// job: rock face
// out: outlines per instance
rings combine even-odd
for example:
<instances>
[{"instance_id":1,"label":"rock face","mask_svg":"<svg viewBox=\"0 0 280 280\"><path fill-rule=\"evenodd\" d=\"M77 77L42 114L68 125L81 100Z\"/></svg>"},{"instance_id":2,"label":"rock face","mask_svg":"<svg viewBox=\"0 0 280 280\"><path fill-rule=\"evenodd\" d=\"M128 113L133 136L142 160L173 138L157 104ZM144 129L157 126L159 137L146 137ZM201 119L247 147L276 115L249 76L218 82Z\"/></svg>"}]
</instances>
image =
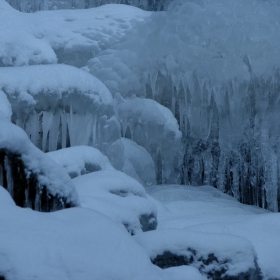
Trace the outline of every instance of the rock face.
<instances>
[{"instance_id":1,"label":"rock face","mask_svg":"<svg viewBox=\"0 0 280 280\"><path fill-rule=\"evenodd\" d=\"M163 254L156 256L153 260L152 258L152 263L164 269L165 268L184 265L193 265L198 268L200 272L208 277L208 278L218 280L222 279L225 280L262 280L263 278L260 269L258 265L257 260L255 260L255 269L249 268L246 272L242 272L237 275L230 276L225 274L227 270L227 268L231 261L230 259L220 262L218 258L214 254L210 253L205 257L198 256L198 254L196 250L189 248L187 250L189 256L183 255L177 255L166 250Z\"/></svg>"},{"instance_id":2,"label":"rock face","mask_svg":"<svg viewBox=\"0 0 280 280\"><path fill-rule=\"evenodd\" d=\"M48 212L62 209L67 208L74 206L71 202L67 202L67 199L58 195L53 195L48 191L47 186L43 186L39 183L36 175L28 170L24 164L22 160L20 155L12 153L6 150L0 150L0 183L4 188L8 190L17 205L21 207L28 207L34 210L44 212ZM0 276L0 280L2 279Z\"/></svg>"}]
</instances>

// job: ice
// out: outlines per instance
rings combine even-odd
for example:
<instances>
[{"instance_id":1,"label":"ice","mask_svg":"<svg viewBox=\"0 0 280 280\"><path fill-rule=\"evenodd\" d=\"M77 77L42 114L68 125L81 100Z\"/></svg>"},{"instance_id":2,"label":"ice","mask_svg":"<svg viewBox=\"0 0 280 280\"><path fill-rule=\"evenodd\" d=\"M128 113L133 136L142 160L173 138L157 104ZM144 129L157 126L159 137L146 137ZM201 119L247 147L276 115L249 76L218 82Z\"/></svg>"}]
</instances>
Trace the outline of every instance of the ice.
<instances>
[{"instance_id":1,"label":"ice","mask_svg":"<svg viewBox=\"0 0 280 280\"><path fill-rule=\"evenodd\" d=\"M119 92L123 98L136 96L153 99L171 110L176 117L180 126L185 152L181 159L181 183L195 185L210 184L236 197L242 202L266 207L278 212L279 198L279 175L276 171L279 165L279 140L278 122L279 114L278 90L279 86L279 34L278 15L280 7L278 2L253 0L245 3L241 1L184 1L176 0L171 2L166 12L157 12L135 27L117 44L106 50L88 62L88 70L106 84L115 97ZM121 65L121 69L126 71L125 79L118 70L110 65Z\"/></svg>"},{"instance_id":2,"label":"ice","mask_svg":"<svg viewBox=\"0 0 280 280\"><path fill-rule=\"evenodd\" d=\"M13 114L12 121L22 127L27 133L34 144L44 151L52 151L62 147L78 145L101 145L104 141L104 136L102 132L97 133L96 126L104 130L101 126L117 126L102 116L106 115L109 117L113 115L113 100L111 95L107 88L97 79L91 75L83 71L73 67L64 65L37 65L39 66L17 67L6 67L0 69L0 87L7 97L11 104ZM118 131L110 131L116 137L111 140L112 143L120 136ZM95 137L91 137L95 129Z\"/></svg>"},{"instance_id":3,"label":"ice","mask_svg":"<svg viewBox=\"0 0 280 280\"><path fill-rule=\"evenodd\" d=\"M122 135L134 141L139 145L145 148L150 154L154 162L157 174L162 174L158 180L165 182L175 181L178 180L179 175L176 170L179 164L177 160L181 152L180 147L181 133L179 130L178 124L170 110L151 99L135 98L131 98L120 102L118 105L118 113L121 123L125 125L126 129L125 133L129 132L130 135Z\"/></svg>"},{"instance_id":4,"label":"ice","mask_svg":"<svg viewBox=\"0 0 280 280\"><path fill-rule=\"evenodd\" d=\"M138 145L134 142L130 140L125 138L121 138L112 144L108 150L107 154L112 164L116 169L121 171L132 177L138 181L144 186L148 186L152 185L156 183L156 177L154 163L149 153L142 147Z\"/></svg>"}]
</instances>

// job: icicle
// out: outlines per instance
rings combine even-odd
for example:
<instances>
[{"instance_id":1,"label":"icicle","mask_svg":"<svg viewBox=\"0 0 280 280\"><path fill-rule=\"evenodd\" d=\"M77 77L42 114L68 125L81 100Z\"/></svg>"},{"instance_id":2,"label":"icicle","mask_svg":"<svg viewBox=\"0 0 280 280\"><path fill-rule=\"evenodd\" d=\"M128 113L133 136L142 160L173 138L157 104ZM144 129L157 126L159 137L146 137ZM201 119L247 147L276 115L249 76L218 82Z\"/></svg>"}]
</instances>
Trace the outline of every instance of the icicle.
<instances>
[{"instance_id":1,"label":"icicle","mask_svg":"<svg viewBox=\"0 0 280 280\"><path fill-rule=\"evenodd\" d=\"M60 111L61 125L61 146L62 148L66 148L67 142L67 116L65 112L64 111Z\"/></svg>"},{"instance_id":2,"label":"icicle","mask_svg":"<svg viewBox=\"0 0 280 280\"><path fill-rule=\"evenodd\" d=\"M48 151L53 151L57 150L58 142L59 133L60 119L60 113L58 112L57 111L53 117L52 125L51 125L49 133L49 147Z\"/></svg>"},{"instance_id":3,"label":"icicle","mask_svg":"<svg viewBox=\"0 0 280 280\"><path fill-rule=\"evenodd\" d=\"M39 145L40 140L39 139L41 138L40 134L42 131L41 132L41 127L40 118L42 113L34 113L30 115L25 125L25 130L27 134L32 142L32 143L38 147Z\"/></svg>"},{"instance_id":4,"label":"icicle","mask_svg":"<svg viewBox=\"0 0 280 280\"><path fill-rule=\"evenodd\" d=\"M47 141L50 128L53 121L53 113L48 111L43 111L43 115L42 124L43 134L42 149L45 153L47 146Z\"/></svg>"},{"instance_id":5,"label":"icicle","mask_svg":"<svg viewBox=\"0 0 280 280\"><path fill-rule=\"evenodd\" d=\"M150 82L153 98L153 99L155 98L156 90L156 83L158 75L158 71L152 71L154 72L150 72Z\"/></svg>"},{"instance_id":6,"label":"icicle","mask_svg":"<svg viewBox=\"0 0 280 280\"><path fill-rule=\"evenodd\" d=\"M97 115L94 115L93 117L92 132L92 146L94 147L97 143Z\"/></svg>"}]
</instances>

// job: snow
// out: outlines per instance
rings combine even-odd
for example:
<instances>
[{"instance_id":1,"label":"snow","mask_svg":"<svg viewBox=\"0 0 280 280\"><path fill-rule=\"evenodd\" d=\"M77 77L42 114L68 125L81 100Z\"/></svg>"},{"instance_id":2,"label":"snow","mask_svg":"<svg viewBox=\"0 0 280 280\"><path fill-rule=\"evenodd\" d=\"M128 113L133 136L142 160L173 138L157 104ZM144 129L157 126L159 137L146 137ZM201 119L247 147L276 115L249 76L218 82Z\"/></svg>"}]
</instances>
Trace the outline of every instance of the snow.
<instances>
[{"instance_id":1,"label":"snow","mask_svg":"<svg viewBox=\"0 0 280 280\"><path fill-rule=\"evenodd\" d=\"M0 191L1 205L0 218L1 222L0 233L0 275L4 275L6 279L23 280L38 279L42 280L57 279L65 280L74 279L120 279L124 280L139 279L148 279L152 280L167 279L164 272L152 265L144 250L133 240L123 227L93 210L78 208L69 209L46 214L16 207L6 191L1 186Z\"/></svg>"},{"instance_id":2,"label":"snow","mask_svg":"<svg viewBox=\"0 0 280 280\"><path fill-rule=\"evenodd\" d=\"M143 215L147 216L147 223L150 224L156 223L156 212L157 214L156 206L146 196L145 188L134 179L119 171L112 169L108 170L102 170L77 177L72 180L75 186L80 199L81 205L83 207L93 209L125 225L130 233L135 234L142 231L139 219Z\"/></svg>"},{"instance_id":3,"label":"snow","mask_svg":"<svg viewBox=\"0 0 280 280\"><path fill-rule=\"evenodd\" d=\"M55 106L64 95L68 96L76 90L80 91L83 96L88 100L84 103L95 104L93 103L110 105L112 102L112 97L108 89L95 77L77 68L65 65L35 65L37 66L13 67L6 67L0 68L0 87L9 95L12 100L16 97L12 96L18 94L17 98L31 105L38 102L36 109L38 110L42 105L43 109ZM36 100L36 98L42 98L46 94L46 100ZM77 110L78 106L76 108L75 103L71 105ZM65 101L65 106L69 104Z\"/></svg>"},{"instance_id":4,"label":"snow","mask_svg":"<svg viewBox=\"0 0 280 280\"><path fill-rule=\"evenodd\" d=\"M79 176L92 172L102 170L109 170L113 169L110 162L107 157L102 154L98 149L92 147L86 146L75 146L47 153L48 156L51 157L54 161L65 169L71 178Z\"/></svg>"},{"instance_id":5,"label":"snow","mask_svg":"<svg viewBox=\"0 0 280 280\"><path fill-rule=\"evenodd\" d=\"M0 8L1 21L2 21L0 32L1 41L0 44L0 60L4 66L17 66L35 64L58 63L64 63L80 67L85 65L88 60L110 46L117 43L121 37L137 23L151 14L149 12L145 12L137 8L124 5L116 5L112 4L93 9L83 10L78 10L43 11L32 14L24 14L10 8L7 9L8 4L4 3Z\"/></svg>"},{"instance_id":6,"label":"snow","mask_svg":"<svg viewBox=\"0 0 280 280\"><path fill-rule=\"evenodd\" d=\"M35 174L42 188L45 185L50 194L65 198L68 203L72 203L74 205L79 205L79 200L76 191L69 177L64 170L41 151L32 144L23 130L17 126L4 119L0 119L0 148L7 151L20 156L25 166L27 172L31 172Z\"/></svg>"},{"instance_id":7,"label":"snow","mask_svg":"<svg viewBox=\"0 0 280 280\"><path fill-rule=\"evenodd\" d=\"M198 254L194 256L195 259L192 266L199 268L201 264L199 259L203 258L206 259L210 254L214 254L217 259L217 263L213 264L212 265L211 269L218 270L220 266L226 268L225 276L235 276L243 272L243 273L255 268L255 262L256 254L253 247L250 242L245 239L231 235L204 233L193 231L188 229L184 230L177 230L167 229L165 230L159 230L137 235L134 237L145 249L148 253L151 259L155 259L158 255L162 255L165 251L170 252L176 255L190 257L190 250L194 250ZM207 268L201 269L207 271Z\"/></svg>"},{"instance_id":8,"label":"snow","mask_svg":"<svg viewBox=\"0 0 280 280\"><path fill-rule=\"evenodd\" d=\"M180 231L197 232L200 234L219 234L227 238L231 236L243 238L250 242L253 246L257 256L258 262L265 279L278 279L280 275L279 265L280 261L279 255L280 245L278 241L279 237L280 229L279 225L280 217L279 213L272 213L266 210L253 206L241 204L231 197L222 193L216 189L206 186L198 187L171 185L167 186L152 186L146 189L148 193L158 200L157 204L158 214L158 231L165 230L176 233L176 229ZM224 241L210 242L216 249L224 242ZM211 238L205 237L206 241ZM226 251L222 248L221 252ZM228 246L232 243L229 241Z\"/></svg>"}]
</instances>

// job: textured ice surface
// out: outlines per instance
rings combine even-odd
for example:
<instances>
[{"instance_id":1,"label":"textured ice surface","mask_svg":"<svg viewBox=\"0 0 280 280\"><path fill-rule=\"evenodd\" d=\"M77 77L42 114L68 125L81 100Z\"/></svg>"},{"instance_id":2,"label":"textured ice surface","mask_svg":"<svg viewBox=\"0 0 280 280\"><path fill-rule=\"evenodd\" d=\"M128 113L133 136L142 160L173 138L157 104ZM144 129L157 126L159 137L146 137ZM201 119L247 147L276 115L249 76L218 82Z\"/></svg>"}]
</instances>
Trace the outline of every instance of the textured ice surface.
<instances>
[{"instance_id":1,"label":"textured ice surface","mask_svg":"<svg viewBox=\"0 0 280 280\"><path fill-rule=\"evenodd\" d=\"M122 126L122 135L134 141L139 145L145 148L149 152L153 159L157 174L157 182L177 182L179 177L178 168L179 163L178 161L181 151L181 133L177 121L170 110L151 99L137 98L132 98L125 100L119 100L119 104L117 106L119 118Z\"/></svg>"},{"instance_id":2,"label":"textured ice surface","mask_svg":"<svg viewBox=\"0 0 280 280\"><path fill-rule=\"evenodd\" d=\"M279 46L280 40L278 18L280 7L277 1L212 1L184 1L176 0L171 3L167 11L152 14L148 19L136 27L119 43L104 51L89 61L88 66L90 72L102 80L114 95L119 92L123 97L134 96L152 98L170 109L178 120L183 136L185 150L181 170L181 182L185 184L198 185L213 185L237 198L241 202L266 207L274 211L278 211L279 152L279 98L278 94L280 82L278 69L280 64Z\"/></svg>"}]
</instances>

